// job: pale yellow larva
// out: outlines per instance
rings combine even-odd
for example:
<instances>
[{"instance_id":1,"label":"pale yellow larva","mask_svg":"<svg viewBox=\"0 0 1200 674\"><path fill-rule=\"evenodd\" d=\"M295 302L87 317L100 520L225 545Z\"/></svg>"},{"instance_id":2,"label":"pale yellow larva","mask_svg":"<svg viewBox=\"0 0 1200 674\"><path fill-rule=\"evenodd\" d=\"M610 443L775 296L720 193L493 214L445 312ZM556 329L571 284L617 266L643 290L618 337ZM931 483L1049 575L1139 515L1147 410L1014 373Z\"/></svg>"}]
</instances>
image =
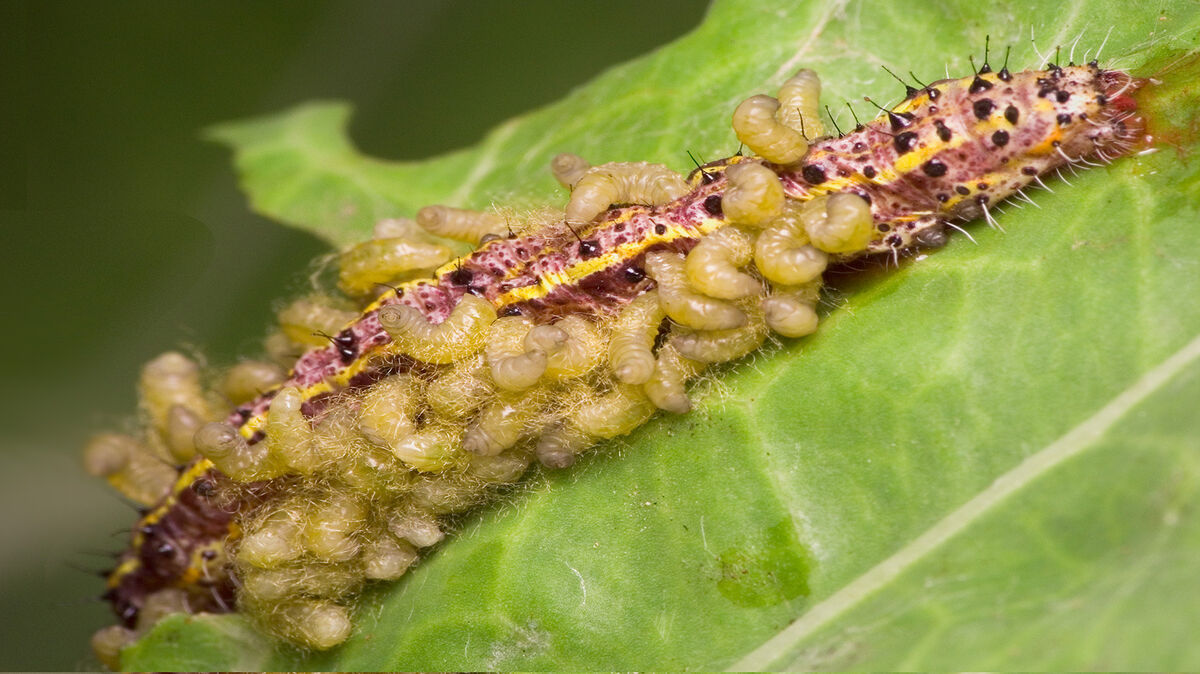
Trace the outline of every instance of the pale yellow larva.
<instances>
[{"instance_id":1,"label":"pale yellow larva","mask_svg":"<svg viewBox=\"0 0 1200 674\"><path fill-rule=\"evenodd\" d=\"M165 447L169 444L171 409L176 406L182 406L201 419L210 420L215 416L200 380L200 367L196 362L177 352L167 352L152 360L143 367L139 382L139 400L142 411L148 418L150 430L148 438L155 449L160 449L164 459L171 458Z\"/></svg>"},{"instance_id":2,"label":"pale yellow larva","mask_svg":"<svg viewBox=\"0 0 1200 674\"><path fill-rule=\"evenodd\" d=\"M349 608L326 600L300 598L271 607L271 612L267 617L268 626L290 640L318 649L327 649L344 641L350 634L352 626Z\"/></svg>"},{"instance_id":3,"label":"pale yellow larva","mask_svg":"<svg viewBox=\"0 0 1200 674\"><path fill-rule=\"evenodd\" d=\"M586 223L615 204L630 204L659 205L667 203L687 193L689 188L685 180L678 174L663 165L644 162L617 162L599 165L588 170L575 185L565 210L566 222L575 225Z\"/></svg>"},{"instance_id":4,"label":"pale yellow larva","mask_svg":"<svg viewBox=\"0 0 1200 674\"><path fill-rule=\"evenodd\" d=\"M484 351L493 382L501 389L516 391L527 389L537 383L546 370L550 352L559 350L567 339L567 334L561 330L547 326L535 326L531 320L518 316L497 318L490 326Z\"/></svg>"},{"instance_id":5,"label":"pale yellow larva","mask_svg":"<svg viewBox=\"0 0 1200 674\"><path fill-rule=\"evenodd\" d=\"M611 439L628 433L647 421L657 409L647 397L640 387L619 384L611 390L584 404L570 414L568 418L576 428L595 438Z\"/></svg>"},{"instance_id":6,"label":"pale yellow larva","mask_svg":"<svg viewBox=\"0 0 1200 674\"><path fill-rule=\"evenodd\" d=\"M339 288L349 296L360 296L373 294L382 285L424 275L451 258L454 253L447 247L406 238L370 239L351 247L338 258L339 272Z\"/></svg>"},{"instance_id":7,"label":"pale yellow larva","mask_svg":"<svg viewBox=\"0 0 1200 674\"><path fill-rule=\"evenodd\" d=\"M758 162L742 162L726 168L725 174L728 180L728 185L722 199L722 210L730 223L747 225L760 226L779 216L785 204L785 194L778 176L772 171Z\"/></svg>"},{"instance_id":8,"label":"pale yellow larva","mask_svg":"<svg viewBox=\"0 0 1200 674\"><path fill-rule=\"evenodd\" d=\"M559 184L568 189L573 189L576 184L591 167L588 161L577 155L570 153L560 153L553 158L550 165L551 171L554 177Z\"/></svg>"},{"instance_id":9,"label":"pale yellow larva","mask_svg":"<svg viewBox=\"0 0 1200 674\"><path fill-rule=\"evenodd\" d=\"M289 499L255 521L247 524L246 532L237 549L237 563L263 568L273 568L299 559L303 553L301 541L304 527L301 512L305 505L296 499Z\"/></svg>"},{"instance_id":10,"label":"pale yellow larva","mask_svg":"<svg viewBox=\"0 0 1200 674\"><path fill-rule=\"evenodd\" d=\"M821 89L820 79L815 71L806 68L799 71L782 84L778 93L779 109L776 114L776 119L782 124L801 134L808 141L824 136L824 128L819 115L819 101Z\"/></svg>"},{"instance_id":11,"label":"pale yellow larva","mask_svg":"<svg viewBox=\"0 0 1200 674\"><path fill-rule=\"evenodd\" d=\"M582 316L572 315L564 318L551 326L539 326L539 328L548 328L556 332L544 331L556 340L558 334L565 335L565 340L552 342L561 346L546 352L549 354L544 377L555 382L583 376L601 364L605 351L605 336L595 323ZM536 329L526 337L527 346L532 343L536 344L547 338L534 340Z\"/></svg>"},{"instance_id":12,"label":"pale yellow larva","mask_svg":"<svg viewBox=\"0 0 1200 674\"><path fill-rule=\"evenodd\" d=\"M488 373L489 368L482 354L478 354L455 363L429 384L426 393L426 402L435 413L447 419L461 419L477 409L493 392L493 387L489 380Z\"/></svg>"},{"instance_id":13,"label":"pale yellow larva","mask_svg":"<svg viewBox=\"0 0 1200 674\"><path fill-rule=\"evenodd\" d=\"M658 352L654 372L643 388L650 401L659 408L677 414L682 414L691 410L691 402L686 391L686 383L702 369L703 365L682 356L672 343L667 343Z\"/></svg>"},{"instance_id":14,"label":"pale yellow larva","mask_svg":"<svg viewBox=\"0 0 1200 674\"><path fill-rule=\"evenodd\" d=\"M416 222L424 230L435 235L474 244L478 244L487 235L503 235L508 229L505 219L496 213L475 211L440 205L425 206L417 212Z\"/></svg>"},{"instance_id":15,"label":"pale yellow larva","mask_svg":"<svg viewBox=\"0 0 1200 674\"><path fill-rule=\"evenodd\" d=\"M410 544L416 548L426 548L435 545L445 538L445 534L441 528L436 517L429 513L409 507L395 511L387 519L387 528L398 538Z\"/></svg>"},{"instance_id":16,"label":"pale yellow larva","mask_svg":"<svg viewBox=\"0 0 1200 674\"><path fill-rule=\"evenodd\" d=\"M874 222L869 204L860 196L850 193L836 193L823 200L815 200L809 203L824 202L824 209L819 206L804 210L802 218L804 229L813 245L824 252L837 254L854 253L865 250L874 233Z\"/></svg>"},{"instance_id":17,"label":"pale yellow larva","mask_svg":"<svg viewBox=\"0 0 1200 674\"><path fill-rule=\"evenodd\" d=\"M513 446L530 430L530 426L540 409L544 396L533 394L541 392L528 392L524 395L518 394L498 397L483 407L479 415L468 427L463 436L462 445L465 450L480 455L495 455Z\"/></svg>"},{"instance_id":18,"label":"pale yellow larva","mask_svg":"<svg viewBox=\"0 0 1200 674\"><path fill-rule=\"evenodd\" d=\"M278 567L269 569L246 567L240 568L242 584L240 597L243 601L275 603L288 600L296 596L305 596L337 599L360 588L365 578L364 571L359 565L346 564L305 563L300 565Z\"/></svg>"},{"instance_id":19,"label":"pale yellow larva","mask_svg":"<svg viewBox=\"0 0 1200 674\"><path fill-rule=\"evenodd\" d=\"M747 305L747 320L744 325L729 329L699 330L673 335L669 341L680 354L686 358L704 363L720 363L740 358L760 347L767 335L767 330L759 308Z\"/></svg>"},{"instance_id":20,"label":"pale yellow larva","mask_svg":"<svg viewBox=\"0 0 1200 674\"><path fill-rule=\"evenodd\" d=\"M273 388L286 380L286 370L271 362L252 360L245 360L235 365L226 372L220 383L220 391L234 406L242 404Z\"/></svg>"},{"instance_id":21,"label":"pale yellow larva","mask_svg":"<svg viewBox=\"0 0 1200 674\"><path fill-rule=\"evenodd\" d=\"M160 500L170 489L177 476L174 466L155 454L135 438L125 435L108 433L94 436L84 449L84 466L89 474L106 479L113 488L130 500L144 506L151 506Z\"/></svg>"},{"instance_id":22,"label":"pale yellow larva","mask_svg":"<svg viewBox=\"0 0 1200 674\"><path fill-rule=\"evenodd\" d=\"M314 346L324 346L328 344L328 336L335 334L359 315L348 303L338 301L323 295L310 295L293 301L277 313L280 330L293 345L299 345L301 351ZM275 347L282 349L282 344Z\"/></svg>"},{"instance_id":23,"label":"pale yellow larva","mask_svg":"<svg viewBox=\"0 0 1200 674\"><path fill-rule=\"evenodd\" d=\"M273 463L278 474L292 472L304 475L314 474L322 465L323 459L314 440L314 434L310 421L300 412L303 399L299 391L293 387L285 387L277 393L268 412L265 443L268 451L268 463Z\"/></svg>"},{"instance_id":24,"label":"pale yellow larva","mask_svg":"<svg viewBox=\"0 0 1200 674\"><path fill-rule=\"evenodd\" d=\"M268 449L265 443L248 444L233 426L222 422L211 422L200 428L195 435L196 448L199 453L210 460L223 473L237 481L248 482L263 479L267 475L274 472L268 465Z\"/></svg>"},{"instance_id":25,"label":"pale yellow larva","mask_svg":"<svg viewBox=\"0 0 1200 674\"><path fill-rule=\"evenodd\" d=\"M651 252L646 255L646 272L658 285L658 297L663 310L671 319L685 326L700 330L717 330L734 328L746 324L746 316L743 311L729 302L705 296L692 290L687 282L682 255L669 252Z\"/></svg>"},{"instance_id":26,"label":"pale yellow larva","mask_svg":"<svg viewBox=\"0 0 1200 674\"><path fill-rule=\"evenodd\" d=\"M617 379L626 384L644 384L654 371L655 357L652 351L655 337L665 316L656 290L651 290L635 298L623 308L613 324L608 347L608 364Z\"/></svg>"},{"instance_id":27,"label":"pale yellow larva","mask_svg":"<svg viewBox=\"0 0 1200 674\"><path fill-rule=\"evenodd\" d=\"M496 311L493 305L485 299L468 294L463 296L448 318L440 324L430 324L418 310L402 305L389 305L380 309L378 315L381 325L389 334L402 352L422 361L437 364L445 364L460 360L482 348L486 339L487 327L496 320Z\"/></svg>"},{"instance_id":28,"label":"pale yellow larva","mask_svg":"<svg viewBox=\"0 0 1200 674\"><path fill-rule=\"evenodd\" d=\"M828 264L828 255L810 244L807 236L798 224L798 207L789 206L782 218L778 219L760 233L756 241L754 259L756 267L771 282L786 285L802 285L819 278Z\"/></svg>"},{"instance_id":29,"label":"pale yellow larva","mask_svg":"<svg viewBox=\"0 0 1200 674\"><path fill-rule=\"evenodd\" d=\"M765 322L770 329L786 337L801 337L815 332L818 324L818 317L813 303L791 293L779 293L763 299L762 308Z\"/></svg>"},{"instance_id":30,"label":"pale yellow larva","mask_svg":"<svg viewBox=\"0 0 1200 674\"><path fill-rule=\"evenodd\" d=\"M721 299L732 300L763 293L762 281L739 270L753 259L753 235L737 227L729 226L719 229L701 240L685 257L685 269L689 284L695 289L708 296Z\"/></svg>"},{"instance_id":31,"label":"pale yellow larva","mask_svg":"<svg viewBox=\"0 0 1200 674\"><path fill-rule=\"evenodd\" d=\"M305 550L315 558L327 562L342 562L351 560L358 554L361 543L359 533L365 526L368 513L365 504L354 495L337 490L331 490L326 494L321 495L310 509L304 523L303 538Z\"/></svg>"},{"instance_id":32,"label":"pale yellow larva","mask_svg":"<svg viewBox=\"0 0 1200 674\"><path fill-rule=\"evenodd\" d=\"M363 552L363 567L365 578L373 580L391 580L401 577L419 559L419 555L414 546L405 541L397 540L392 536L385 533L376 536L366 543Z\"/></svg>"},{"instance_id":33,"label":"pale yellow larva","mask_svg":"<svg viewBox=\"0 0 1200 674\"><path fill-rule=\"evenodd\" d=\"M780 123L775 116L780 108L780 102L774 98L764 95L756 95L745 100L736 108L732 120L733 128L738 139L750 150L768 161L778 164L792 164L799 161L808 150L808 142L800 132Z\"/></svg>"}]
</instances>

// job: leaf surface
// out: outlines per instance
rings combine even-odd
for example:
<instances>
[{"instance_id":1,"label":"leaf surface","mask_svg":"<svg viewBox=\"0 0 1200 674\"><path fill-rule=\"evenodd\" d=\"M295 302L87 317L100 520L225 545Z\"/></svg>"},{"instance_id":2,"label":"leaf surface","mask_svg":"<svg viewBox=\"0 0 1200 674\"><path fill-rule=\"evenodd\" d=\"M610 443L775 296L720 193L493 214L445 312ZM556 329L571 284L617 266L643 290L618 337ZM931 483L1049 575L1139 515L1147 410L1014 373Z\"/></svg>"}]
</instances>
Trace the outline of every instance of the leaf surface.
<instances>
[{"instance_id":1,"label":"leaf surface","mask_svg":"<svg viewBox=\"0 0 1200 674\"><path fill-rule=\"evenodd\" d=\"M545 167L555 152L573 151L594 161L649 160L688 170L687 150L711 160L737 149L727 118L740 98L773 88L800 66L822 73L825 101L895 100L901 89L878 66L931 79L970 72L966 57L984 45L1015 45L1009 68L1037 65L1028 45L1029 16L1040 46L1094 51L1112 27L1103 55L1139 73L1175 64L1164 86L1146 100L1160 134L1180 150L1122 159L1035 195L1038 205L1000 215L1004 233L972 225L976 244L958 235L945 249L889 270L838 279L818 334L761 353L701 384L693 414L657 419L567 472L537 474L524 489L465 521L461 529L400 582L367 593L355 636L328 653L304 654L279 646L266 666L277 669L936 669L1195 669L1200 651L1188 628L1200 622L1200 497L1200 165L1183 160L1196 141L1195 56L1200 7L1168 2L1162 13L1119 2L1074 3L1049 15L1040 3L727 2L717 2L697 31L658 52L610 71L553 105L502 125L475 148L419 163L388 163L362 156L345 137L346 104L316 102L270 118L222 126L213 135L232 146L241 178L255 209L341 244L363 238L378 218L405 215L430 202L480 208L497 202L521 208L565 201ZM205 637L168 642L163 631L192 629L172 621L126 652L124 666L135 669L225 668ZM227 649L258 648L231 637Z\"/></svg>"}]
</instances>

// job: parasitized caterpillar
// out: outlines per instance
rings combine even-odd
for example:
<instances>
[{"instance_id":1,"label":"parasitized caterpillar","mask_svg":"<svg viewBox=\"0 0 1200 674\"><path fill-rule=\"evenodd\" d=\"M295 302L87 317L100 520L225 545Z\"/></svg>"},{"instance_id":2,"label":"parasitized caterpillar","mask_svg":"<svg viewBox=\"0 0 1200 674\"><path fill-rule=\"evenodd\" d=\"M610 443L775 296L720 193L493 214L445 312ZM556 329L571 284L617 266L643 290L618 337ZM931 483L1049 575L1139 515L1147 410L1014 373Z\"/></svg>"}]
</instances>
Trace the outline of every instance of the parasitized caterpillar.
<instances>
[{"instance_id":1,"label":"parasitized caterpillar","mask_svg":"<svg viewBox=\"0 0 1200 674\"><path fill-rule=\"evenodd\" d=\"M233 601L228 565L238 570L242 605L284 636L317 648L335 645L349 633L348 612L339 602L369 578L394 578L442 536L438 516L473 505L491 484L516 480L534 456L549 466L564 466L595 439L621 435L660 409L683 413L690 406L684 385L710 363L736 359L759 347L769 332L796 337L816 329L814 302L826 264L870 253L898 255L919 245L939 245L950 218L973 218L1039 176L1087 156L1119 155L1138 134L1127 95L1137 84L1125 74L1091 65L1017 73L986 68L975 75L916 88L902 105L848 135L817 141L816 78L804 70L779 92L785 103L754 96L734 112L734 131L758 157L737 156L702 166L686 180L659 167L627 163L586 168L573 156L555 162L556 176L574 189L565 214L511 225L494 217L436 207L417 213L417 223L382 222L377 237L342 256L341 289L367 304L358 314L316 299L291 306L281 317L280 353L323 332L333 345L314 344L288 377L265 363L242 367L225 380L223 395L239 406L227 425L202 423L214 416L194 365L174 354L149 365L142 386L151 449L111 435L89 448L89 465L131 496L147 502L168 488L173 492L141 521L131 551L112 577L112 597L127 624L170 608L219 609ZM436 269L433 282L405 279L445 259L446 250L422 231L482 240L478 252ZM151 455L182 461L199 448L201 455L174 485ZM97 635L101 652L132 636L128 626ZM377 282L401 283L373 299Z\"/></svg>"}]
</instances>

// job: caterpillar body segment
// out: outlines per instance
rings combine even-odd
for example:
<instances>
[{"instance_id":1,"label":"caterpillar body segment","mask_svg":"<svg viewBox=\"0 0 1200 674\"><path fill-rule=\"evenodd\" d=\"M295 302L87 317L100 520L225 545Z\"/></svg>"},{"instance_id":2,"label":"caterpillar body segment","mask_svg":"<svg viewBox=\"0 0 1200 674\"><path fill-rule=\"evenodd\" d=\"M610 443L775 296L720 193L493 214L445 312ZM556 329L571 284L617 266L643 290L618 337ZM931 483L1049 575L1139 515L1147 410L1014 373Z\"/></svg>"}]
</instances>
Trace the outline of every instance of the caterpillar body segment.
<instances>
[{"instance_id":1,"label":"caterpillar body segment","mask_svg":"<svg viewBox=\"0 0 1200 674\"><path fill-rule=\"evenodd\" d=\"M703 165L686 180L662 166L640 163L588 165L577 157L560 155L551 166L558 181L573 188L563 217L496 229L497 220L435 207L412 221L381 221L375 238L342 254L340 283L350 300L308 297L283 309L267 350L278 361L303 348L285 376L267 364L230 373L219 394L206 390L198 366L175 353L156 362L143 382L144 437L100 440L85 456L89 468L141 502L151 504L107 584L122 626L97 632L94 646L106 661L164 606L178 605L163 591L183 591L189 610L227 610L235 601L269 631L310 648L331 648L350 634L353 596L366 581L396 578L445 537L447 516L468 510L523 474L534 460L551 468L570 466L589 446L630 432L662 410L680 414L692 408L686 386L710 365L740 358L760 347L771 333L798 338L817 329L816 301L826 266L872 254L898 255L921 245L941 245L950 220L987 216L989 206L1078 157L1125 153L1137 131L1128 94L1139 86L1122 72L1075 66L1027 73L988 73L930 84L884 116L843 137L823 138L815 114L820 82L803 70L781 87L778 99L752 97L734 112L734 132L757 157L734 157ZM448 249L429 242L426 231L480 243L476 251L447 263ZM213 406L222 396L237 406L221 422Z\"/></svg>"}]
</instances>

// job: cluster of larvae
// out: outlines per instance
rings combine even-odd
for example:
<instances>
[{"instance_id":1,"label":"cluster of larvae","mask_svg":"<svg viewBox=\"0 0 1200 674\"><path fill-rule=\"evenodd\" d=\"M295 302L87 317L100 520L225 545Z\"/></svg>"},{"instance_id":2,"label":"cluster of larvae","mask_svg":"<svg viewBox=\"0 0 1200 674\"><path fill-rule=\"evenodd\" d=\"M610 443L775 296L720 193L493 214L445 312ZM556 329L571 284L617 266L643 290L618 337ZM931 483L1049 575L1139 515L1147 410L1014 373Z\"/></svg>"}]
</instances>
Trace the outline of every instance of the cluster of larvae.
<instances>
[{"instance_id":1,"label":"cluster of larvae","mask_svg":"<svg viewBox=\"0 0 1200 674\"><path fill-rule=\"evenodd\" d=\"M305 646L323 650L343 642L351 632L350 600L368 580L396 579L444 537L447 517L482 503L497 486L517 481L534 461L560 469L599 441L629 433L660 410L683 414L691 408L687 384L712 364L738 359L758 348L772 331L791 338L817 329L816 302L826 264L862 253L874 234L870 207L859 195L840 193L800 201L786 198L777 173L803 158L810 137L823 133L816 113L820 82L806 69L785 83L778 99L757 95L739 106L733 120L736 135L755 156L737 157L709 171L726 181L719 216L686 253L653 248L644 255L644 269L654 286L609 314L568 314L542 323L521 315L499 315L491 301L465 293L444 321L433 323L418 309L374 297L380 288L425 277L454 254L450 239L485 245L496 237L521 236L546 227L587 227L615 205L662 206L688 194L695 186L661 165L627 163L592 166L575 155L560 155L551 163L554 176L572 192L564 213L514 226L510 218L434 205L420 210L415 221L383 221L372 238L340 255L340 299L321 294L300 299L279 312L279 330L266 340L273 362L244 362L229 371L211 393L202 388L199 367L179 354L166 354L146 367L141 388L148 440L103 435L88 450L88 468L140 503L153 504L169 491L181 465L198 453L237 483L277 482L279 495L240 518L241 537L229 537L228 563L234 568L238 605L274 633ZM315 416L305 413L306 392L285 384L283 364L354 323L366 307L378 307L378 321L409 365L362 388L336 390ZM215 410L240 403L274 390L261 441L250 444L232 425L216 422ZM224 556L206 568L218 575ZM187 596L170 590L176 608Z\"/></svg>"}]
</instances>

